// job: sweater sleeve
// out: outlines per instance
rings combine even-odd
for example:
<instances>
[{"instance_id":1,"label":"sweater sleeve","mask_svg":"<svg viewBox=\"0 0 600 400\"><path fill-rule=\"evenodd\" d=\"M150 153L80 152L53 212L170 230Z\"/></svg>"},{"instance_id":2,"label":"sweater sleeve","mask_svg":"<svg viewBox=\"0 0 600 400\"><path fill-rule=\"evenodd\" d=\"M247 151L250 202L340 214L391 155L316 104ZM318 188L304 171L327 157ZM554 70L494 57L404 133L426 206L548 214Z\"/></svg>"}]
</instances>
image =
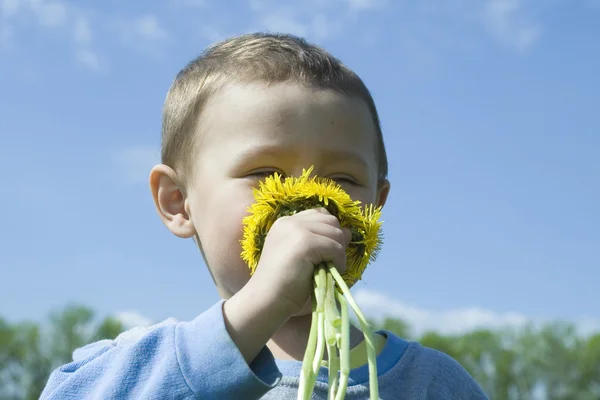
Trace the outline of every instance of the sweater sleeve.
<instances>
[{"instance_id":1,"label":"sweater sleeve","mask_svg":"<svg viewBox=\"0 0 600 400\"><path fill-rule=\"evenodd\" d=\"M94 343L76 351L74 355L74 361L53 371L40 398L41 400L102 398L107 399L212 399L239 398L258 399L280 382L281 374L270 351L265 346L249 366L226 330L222 310L223 300L219 302L190 322L178 322L171 319L148 328L135 328L120 335L114 340L105 340Z\"/></svg>"}]
</instances>

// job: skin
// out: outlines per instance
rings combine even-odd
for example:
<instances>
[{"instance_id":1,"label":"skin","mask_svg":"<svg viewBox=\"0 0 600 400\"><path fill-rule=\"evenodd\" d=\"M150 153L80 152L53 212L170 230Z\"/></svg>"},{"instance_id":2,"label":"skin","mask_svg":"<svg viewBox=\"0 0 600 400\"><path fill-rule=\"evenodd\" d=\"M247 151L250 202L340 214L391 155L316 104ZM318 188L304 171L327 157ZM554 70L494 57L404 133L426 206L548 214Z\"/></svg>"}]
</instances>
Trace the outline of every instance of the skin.
<instances>
[{"instance_id":1,"label":"skin","mask_svg":"<svg viewBox=\"0 0 600 400\"><path fill-rule=\"evenodd\" d=\"M304 168L314 165L314 173L337 180L352 198L367 204L384 205L390 188L389 182L378 182L375 127L366 104L358 98L323 89L305 87L289 82L270 85L256 82L227 86L209 100L200 119L197 146L191 168L191 177L185 187L175 171L166 165L159 164L152 169L150 177L151 189L159 216L170 231L181 238L196 238L220 295L225 300L223 310L227 330L249 364L266 343L276 358L302 360L310 329L310 296L312 292L312 271L319 262L332 261L341 273L345 270L345 250L350 238L349 232L341 229L337 219L323 210L310 210L277 220L268 234L256 272L251 278L248 268L241 259L242 220L254 200L252 190L260 180L276 171L286 176L299 176ZM363 339L360 331L353 327L351 333L351 346L356 346Z\"/></svg>"}]
</instances>

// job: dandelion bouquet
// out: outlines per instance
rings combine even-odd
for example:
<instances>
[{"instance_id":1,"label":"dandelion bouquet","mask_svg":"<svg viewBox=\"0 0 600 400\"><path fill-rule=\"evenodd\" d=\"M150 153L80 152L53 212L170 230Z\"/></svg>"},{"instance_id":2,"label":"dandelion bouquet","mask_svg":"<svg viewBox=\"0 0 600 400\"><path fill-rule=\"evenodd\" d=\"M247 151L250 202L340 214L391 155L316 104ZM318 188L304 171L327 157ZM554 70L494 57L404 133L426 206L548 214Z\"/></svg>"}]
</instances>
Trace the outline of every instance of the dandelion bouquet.
<instances>
[{"instance_id":1,"label":"dandelion bouquet","mask_svg":"<svg viewBox=\"0 0 600 400\"><path fill-rule=\"evenodd\" d=\"M364 335L369 369L370 398L379 400L375 350L369 324L354 300L349 289L360 278L368 263L376 258L381 242L380 226L380 209L371 205L362 209L360 201L353 201L340 185L329 179L310 176L312 166L299 177L288 177L283 180L278 174L266 178L254 192L256 202L249 207L250 214L243 220L244 232L241 257L247 262L252 274L256 270L267 233L277 218L291 215L307 209L322 207L339 219L342 228L348 228L353 235L346 252L348 270L342 276L331 262L314 267L314 294L312 298L312 316L311 329L303 361L298 396L299 400L309 400L321 365L328 366L329 400L343 399L346 393L350 368L349 351L349 323L348 307L352 308L357 317ZM325 349L328 355L328 361L322 361Z\"/></svg>"}]
</instances>

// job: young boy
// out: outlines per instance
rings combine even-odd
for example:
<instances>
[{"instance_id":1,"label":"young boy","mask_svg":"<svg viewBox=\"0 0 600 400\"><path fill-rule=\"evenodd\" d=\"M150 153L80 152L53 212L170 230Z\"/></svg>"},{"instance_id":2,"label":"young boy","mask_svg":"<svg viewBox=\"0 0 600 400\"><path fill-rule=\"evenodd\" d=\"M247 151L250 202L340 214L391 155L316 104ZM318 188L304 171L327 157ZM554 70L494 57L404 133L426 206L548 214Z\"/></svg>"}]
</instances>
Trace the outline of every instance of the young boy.
<instances>
[{"instance_id":1,"label":"young boy","mask_svg":"<svg viewBox=\"0 0 600 400\"><path fill-rule=\"evenodd\" d=\"M299 176L304 168L314 165L314 173L338 181L352 198L367 204L384 205L390 188L387 177L387 160L376 108L372 97L360 78L327 52L291 35L249 34L216 44L178 73L164 105L162 133L162 164L153 167L150 177L151 190L159 216L172 233L183 238L195 238L222 299L190 322L167 320L150 328L130 330L114 340L99 341L74 352L74 362L53 371L41 399L296 399L299 373L310 329L310 300L313 266L329 260L342 272L346 269L345 249L351 237L326 210L310 210L279 219L268 233L256 273L250 278L249 270L241 258L242 219L253 200L252 190L262 178L277 172L285 176ZM480 387L456 361L441 353L401 339L386 330L375 333L380 396L384 399L486 399ZM365 349L360 330L351 328L351 371L346 399L368 399L369 393ZM327 399L327 370L322 367L312 399Z\"/></svg>"}]
</instances>

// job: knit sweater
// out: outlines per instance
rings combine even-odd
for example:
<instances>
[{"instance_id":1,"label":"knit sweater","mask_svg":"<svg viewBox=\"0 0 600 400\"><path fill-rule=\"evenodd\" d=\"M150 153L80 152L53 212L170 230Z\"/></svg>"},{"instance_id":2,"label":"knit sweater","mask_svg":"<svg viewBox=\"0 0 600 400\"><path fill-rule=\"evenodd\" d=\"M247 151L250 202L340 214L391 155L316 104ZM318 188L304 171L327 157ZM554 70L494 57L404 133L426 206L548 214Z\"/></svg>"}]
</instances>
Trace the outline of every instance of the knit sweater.
<instances>
[{"instance_id":1,"label":"knit sweater","mask_svg":"<svg viewBox=\"0 0 600 400\"><path fill-rule=\"evenodd\" d=\"M74 351L72 362L56 369L51 375L41 396L40 400L99 399L269 399L285 400L297 398L301 362L276 360L266 345L250 364L246 362L226 330L222 310L222 300L189 322L169 319L147 328L135 328L121 334L114 340L101 340ZM441 352L402 339L388 331L378 331L388 338L377 358L379 397L386 400L446 400L488 399L469 373L454 360ZM369 399L368 365L363 365L350 371L346 400ZM319 372L312 399L327 399L327 369L323 366Z\"/></svg>"}]
</instances>

